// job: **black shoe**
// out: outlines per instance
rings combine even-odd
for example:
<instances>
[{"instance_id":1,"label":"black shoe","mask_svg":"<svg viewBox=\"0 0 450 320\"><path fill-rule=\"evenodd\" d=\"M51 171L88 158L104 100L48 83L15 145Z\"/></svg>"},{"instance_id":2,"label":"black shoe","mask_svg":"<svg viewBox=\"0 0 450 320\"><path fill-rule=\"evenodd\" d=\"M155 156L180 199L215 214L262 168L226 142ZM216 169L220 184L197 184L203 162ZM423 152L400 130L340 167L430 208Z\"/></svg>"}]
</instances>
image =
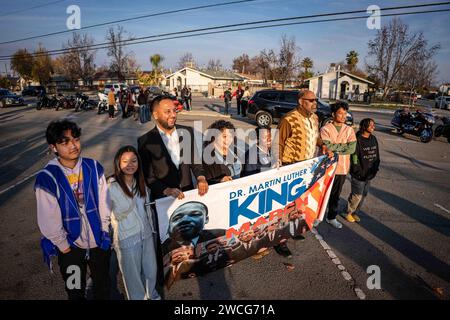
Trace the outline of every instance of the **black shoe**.
<instances>
[{"instance_id":1,"label":"black shoe","mask_svg":"<svg viewBox=\"0 0 450 320\"><path fill-rule=\"evenodd\" d=\"M292 238L295 240L304 241L306 239L303 235L299 235Z\"/></svg>"},{"instance_id":2,"label":"black shoe","mask_svg":"<svg viewBox=\"0 0 450 320\"><path fill-rule=\"evenodd\" d=\"M274 246L275 251L280 255L288 258L292 257L292 254L288 247L286 243L284 243Z\"/></svg>"}]
</instances>

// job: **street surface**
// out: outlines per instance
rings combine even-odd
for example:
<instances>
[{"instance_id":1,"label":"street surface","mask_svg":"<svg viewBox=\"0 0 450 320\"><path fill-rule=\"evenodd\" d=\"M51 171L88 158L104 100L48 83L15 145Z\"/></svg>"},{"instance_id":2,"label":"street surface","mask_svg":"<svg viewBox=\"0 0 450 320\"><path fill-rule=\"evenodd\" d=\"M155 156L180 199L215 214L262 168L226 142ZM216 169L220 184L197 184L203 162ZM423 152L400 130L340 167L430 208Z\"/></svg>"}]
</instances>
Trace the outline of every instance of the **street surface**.
<instances>
[{"instance_id":1,"label":"street surface","mask_svg":"<svg viewBox=\"0 0 450 320\"><path fill-rule=\"evenodd\" d=\"M450 145L442 137L427 144L421 143L416 137L395 135L389 126L393 110L379 111L351 107L356 123L366 117L374 118L377 126L376 132L381 152L381 170L372 185L361 215L361 224L349 223L340 218L344 226L340 231L323 222L317 228L317 234L308 233L305 241L288 240L293 254L292 259L282 258L273 251L259 259L251 258L203 277L179 281L166 294L167 299L409 299L450 299ZM37 110L31 105L27 107L0 108L0 299L66 299L63 284L55 260L55 273L51 275L43 262L39 244L40 234L36 221L36 204L33 190L34 176L53 156L49 154L44 135L45 128L50 121L59 117L70 117L82 127L83 156L95 158L103 164L107 174L112 174L114 154L120 146L137 143L137 138L153 127L153 122L142 125L130 118L109 120L107 114L98 115L93 111L75 113L71 110ZM203 121L203 129L219 118L229 119L219 114L211 104L222 104L219 100L194 97L193 111L179 113L178 124L190 125L199 120ZM369 289L366 284L369 276L367 270L369 266L378 266L381 272L381 289ZM254 122L233 115L230 120L239 128L254 128ZM341 196L341 205L344 209L351 185L347 180ZM450 115L449 111L440 110L436 113ZM122 280L118 286L123 290Z\"/></svg>"}]
</instances>

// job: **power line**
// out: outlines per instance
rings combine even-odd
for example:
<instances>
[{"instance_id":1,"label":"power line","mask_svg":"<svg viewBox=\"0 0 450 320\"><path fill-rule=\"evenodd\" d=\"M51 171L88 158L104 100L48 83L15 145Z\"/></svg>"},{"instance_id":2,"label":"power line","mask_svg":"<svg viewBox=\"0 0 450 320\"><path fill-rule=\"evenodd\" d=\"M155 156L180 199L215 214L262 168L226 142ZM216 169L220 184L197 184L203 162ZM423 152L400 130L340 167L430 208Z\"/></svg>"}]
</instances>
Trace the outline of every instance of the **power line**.
<instances>
[{"instance_id":1,"label":"power line","mask_svg":"<svg viewBox=\"0 0 450 320\"><path fill-rule=\"evenodd\" d=\"M117 43L120 44L127 45L127 43L133 44L140 43L145 43L145 41L136 42L136 41L146 39L159 38L185 34L201 32L213 30L233 28L257 24L264 24L284 21L305 19L321 17L341 15L346 15L352 13L366 13L366 10L358 10L356 11L349 11L333 13L329 13L285 18L265 20L235 24L218 26L174 32L129 39L123 40ZM32 55L36 56L48 54L53 55L61 54L77 49L86 48L86 46L80 46L71 48L50 50L43 53L35 53ZM423 5L398 6L394 7L380 8L380 11L388 11L402 9L406 9L429 6L436 6L436 4L421 4ZM112 46L108 42L94 44L89 46L90 50L104 49ZM447 11L446 9L442 10L433 10L416 12L412 14L421 13L425 13L442 12ZM337 19L315 21L321 22L334 21L351 20L355 18L346 19L341 18ZM4 56L0 56L0 60L6 60L3 58L11 58L13 55L6 55ZM441 3L438 5L445 4L450 4L450 2ZM279 25L273 25L278 26L290 25L288 24L283 24ZM391 14L385 14L382 16L391 16ZM222 30L221 32L214 32L217 33L222 33L227 32ZM207 34L213 34L211 33L202 33L202 35ZM176 39L180 36L169 39ZM272 26L264 26L264 28L270 27ZM301 23L293 23L297 25ZM250 28L254 30L258 28ZM155 41L147 41L151 43ZM235 30L242 30L240 29L232 29ZM244 30L251 30L249 29L241 29Z\"/></svg>"},{"instance_id":2,"label":"power line","mask_svg":"<svg viewBox=\"0 0 450 320\"><path fill-rule=\"evenodd\" d=\"M331 18L326 19L309 21L294 22L250 27L238 28L227 30L223 30L204 32L186 35L173 36L157 39L137 41L132 39L133 42L123 43L124 46L155 42L185 38L200 36L233 32L248 30L263 29L268 28L307 24L320 23L325 22L344 21L362 19L367 19L367 16L355 16L351 17ZM430 13L449 12L450 8L448 9L441 9L421 11L410 12L394 13L383 14L382 17L422 14ZM88 48L88 50L95 50L106 49L111 47L111 45L101 46L103 47L93 48ZM6 61L11 59L5 57L0 59L0 61ZM62 54L60 53L50 53L50 56ZM378 17L376 16L370 16L373 17Z\"/></svg>"},{"instance_id":3,"label":"power line","mask_svg":"<svg viewBox=\"0 0 450 320\"><path fill-rule=\"evenodd\" d=\"M22 9L15 11L3 14L0 15L0 17L6 16L22 12L34 9L40 8L54 4L55 4L66 1L67 0L57 0L59 1L55 1L38 5L28 8Z\"/></svg>"},{"instance_id":4,"label":"power line","mask_svg":"<svg viewBox=\"0 0 450 320\"><path fill-rule=\"evenodd\" d=\"M235 4L258 1L259 0L239 0L228 2L215 4L205 5L193 7L181 9L167 11L128 18L91 25L77 29L78 30L82 30L119 23L152 17L166 15L175 13L192 11L202 9L211 8L230 5ZM34 36L19 39L0 42L0 44L5 44L14 43L22 41L40 38L72 32L75 30L63 30L60 31Z\"/></svg>"}]
</instances>

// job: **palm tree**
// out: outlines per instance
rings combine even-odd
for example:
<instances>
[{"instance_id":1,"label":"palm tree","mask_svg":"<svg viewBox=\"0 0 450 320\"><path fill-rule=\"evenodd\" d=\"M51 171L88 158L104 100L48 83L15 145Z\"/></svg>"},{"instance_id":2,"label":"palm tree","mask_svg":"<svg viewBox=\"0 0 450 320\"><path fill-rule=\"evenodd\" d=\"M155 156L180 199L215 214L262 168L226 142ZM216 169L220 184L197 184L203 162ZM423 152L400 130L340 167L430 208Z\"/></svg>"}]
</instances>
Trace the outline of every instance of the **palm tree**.
<instances>
[{"instance_id":1,"label":"palm tree","mask_svg":"<svg viewBox=\"0 0 450 320\"><path fill-rule=\"evenodd\" d=\"M154 83L157 85L159 85L160 69L160 65L161 63L164 59L164 57L159 54L155 54L150 57L150 61L152 65L152 71Z\"/></svg>"},{"instance_id":2,"label":"palm tree","mask_svg":"<svg viewBox=\"0 0 450 320\"><path fill-rule=\"evenodd\" d=\"M307 57L301 61L301 67L305 69L304 70L300 75L301 80L303 81L313 76L313 73L309 70L313 68L313 62L311 58Z\"/></svg>"},{"instance_id":3,"label":"palm tree","mask_svg":"<svg viewBox=\"0 0 450 320\"><path fill-rule=\"evenodd\" d=\"M306 73L310 70L309 69L313 68L313 62L311 58L307 57L303 59L301 63L301 67L304 68L304 72Z\"/></svg>"},{"instance_id":4,"label":"palm tree","mask_svg":"<svg viewBox=\"0 0 450 320\"><path fill-rule=\"evenodd\" d=\"M358 58L359 54L354 50L352 50L347 54L346 58L346 62L351 73L352 72L354 71L359 60Z\"/></svg>"}]
</instances>

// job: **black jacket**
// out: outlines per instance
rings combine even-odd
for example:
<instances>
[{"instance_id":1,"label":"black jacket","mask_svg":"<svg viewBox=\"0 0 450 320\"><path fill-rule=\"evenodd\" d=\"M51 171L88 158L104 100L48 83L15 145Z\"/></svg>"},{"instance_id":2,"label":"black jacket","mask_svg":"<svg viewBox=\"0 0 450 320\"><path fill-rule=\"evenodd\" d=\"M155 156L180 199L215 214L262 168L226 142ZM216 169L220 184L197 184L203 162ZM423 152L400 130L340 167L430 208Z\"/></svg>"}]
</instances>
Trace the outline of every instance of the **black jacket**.
<instances>
[{"instance_id":1,"label":"black jacket","mask_svg":"<svg viewBox=\"0 0 450 320\"><path fill-rule=\"evenodd\" d=\"M183 157L181 157L181 162L178 170L175 166L156 126L146 134L138 138L138 151L141 158L144 175L146 182L151 191L153 199L156 199L164 197L163 191L167 188L178 188L185 192L194 188L191 171L196 178L205 175L202 164L194 164L195 154L199 154L195 145L193 131L192 127L177 125L176 128L182 143L183 139L183 134L190 133L191 147L190 154L191 156L190 163L182 163ZM201 159L199 155L196 159ZM181 147L181 154L183 152Z\"/></svg>"},{"instance_id":2,"label":"black jacket","mask_svg":"<svg viewBox=\"0 0 450 320\"><path fill-rule=\"evenodd\" d=\"M351 157L351 163L350 172L351 176L361 181L367 181L373 179L377 173L379 169L380 160L378 143L376 138L373 134L368 138L364 138L358 131L357 135L357 144L355 153Z\"/></svg>"}]
</instances>

